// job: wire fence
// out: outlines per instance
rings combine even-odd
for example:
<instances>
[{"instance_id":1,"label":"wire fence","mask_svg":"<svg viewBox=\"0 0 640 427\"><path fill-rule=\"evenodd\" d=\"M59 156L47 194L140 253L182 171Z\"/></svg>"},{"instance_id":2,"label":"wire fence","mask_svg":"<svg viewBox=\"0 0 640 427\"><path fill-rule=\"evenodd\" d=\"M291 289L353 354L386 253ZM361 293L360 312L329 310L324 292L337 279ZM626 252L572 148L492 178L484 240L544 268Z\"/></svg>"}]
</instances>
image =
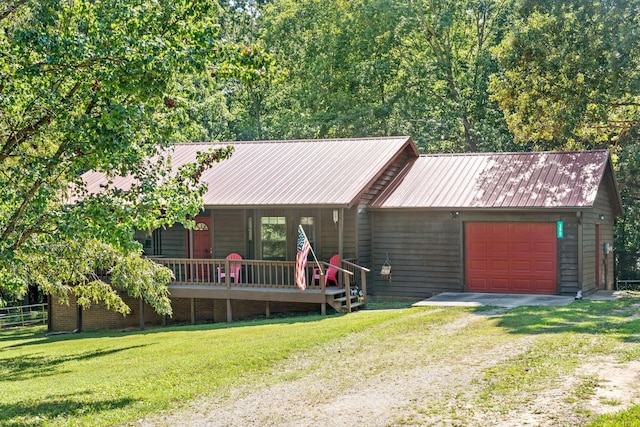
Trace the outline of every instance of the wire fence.
<instances>
[{"instance_id":1,"label":"wire fence","mask_svg":"<svg viewBox=\"0 0 640 427\"><path fill-rule=\"evenodd\" d=\"M640 280L617 280L616 283L616 290L638 291L640 291Z\"/></svg>"},{"instance_id":2,"label":"wire fence","mask_svg":"<svg viewBox=\"0 0 640 427\"><path fill-rule=\"evenodd\" d=\"M48 308L46 303L42 304L37 304L0 308L0 329L9 327L24 326L38 324L47 324L48 318Z\"/></svg>"}]
</instances>

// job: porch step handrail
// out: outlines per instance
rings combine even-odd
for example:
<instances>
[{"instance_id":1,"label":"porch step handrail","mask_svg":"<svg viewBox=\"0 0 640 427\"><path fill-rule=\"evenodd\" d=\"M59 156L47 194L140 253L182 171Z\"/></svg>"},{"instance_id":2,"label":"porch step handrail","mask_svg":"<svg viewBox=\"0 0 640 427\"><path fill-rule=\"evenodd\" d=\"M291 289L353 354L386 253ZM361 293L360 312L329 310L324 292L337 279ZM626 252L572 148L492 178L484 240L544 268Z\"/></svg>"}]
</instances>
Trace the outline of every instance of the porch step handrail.
<instances>
[{"instance_id":1,"label":"porch step handrail","mask_svg":"<svg viewBox=\"0 0 640 427\"><path fill-rule=\"evenodd\" d=\"M365 272L370 272L370 269L367 268L343 259L342 261L343 263L359 269L364 271Z\"/></svg>"},{"instance_id":2,"label":"porch step handrail","mask_svg":"<svg viewBox=\"0 0 640 427\"><path fill-rule=\"evenodd\" d=\"M350 271L334 265L324 261L319 261L323 264L328 267L334 268L344 273L351 275L355 274L354 273ZM347 261L343 260L342 261L342 262L347 263Z\"/></svg>"},{"instance_id":3,"label":"porch step handrail","mask_svg":"<svg viewBox=\"0 0 640 427\"><path fill-rule=\"evenodd\" d=\"M358 300L358 302L362 302L362 305L366 305L367 290L366 287L366 273L370 272L370 269L367 268L354 263L343 259L341 262L355 269L359 269L361 273L361 281L362 301ZM346 308L348 312L351 312L351 293L349 276L345 274L344 278L346 297ZM355 272L347 271L350 275L354 275ZM339 269L342 271L346 271L345 269Z\"/></svg>"}]
</instances>

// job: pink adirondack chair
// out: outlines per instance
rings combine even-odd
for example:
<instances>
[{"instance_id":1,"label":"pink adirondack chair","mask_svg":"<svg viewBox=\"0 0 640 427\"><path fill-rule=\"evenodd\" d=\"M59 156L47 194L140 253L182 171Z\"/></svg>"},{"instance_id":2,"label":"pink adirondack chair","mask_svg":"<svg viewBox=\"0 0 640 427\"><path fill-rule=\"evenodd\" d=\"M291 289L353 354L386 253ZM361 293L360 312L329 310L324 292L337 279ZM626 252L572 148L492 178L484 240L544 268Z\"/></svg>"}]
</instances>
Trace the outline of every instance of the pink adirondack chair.
<instances>
[{"instance_id":1,"label":"pink adirondack chair","mask_svg":"<svg viewBox=\"0 0 640 427\"><path fill-rule=\"evenodd\" d=\"M338 286L338 271L335 267L339 266L340 262L340 256L337 254L330 258L329 262L330 266L325 270L325 286L332 286L328 283L333 281L333 286ZM314 271L314 280L319 280L320 276L319 269L315 268Z\"/></svg>"},{"instance_id":2,"label":"pink adirondack chair","mask_svg":"<svg viewBox=\"0 0 640 427\"><path fill-rule=\"evenodd\" d=\"M233 279L235 283L239 283L241 279L241 263L237 262L229 262L229 276L230 280ZM223 282L227 274L223 265L217 268L219 282ZM243 260L242 256L236 253L230 253L226 258L226 260Z\"/></svg>"}]
</instances>

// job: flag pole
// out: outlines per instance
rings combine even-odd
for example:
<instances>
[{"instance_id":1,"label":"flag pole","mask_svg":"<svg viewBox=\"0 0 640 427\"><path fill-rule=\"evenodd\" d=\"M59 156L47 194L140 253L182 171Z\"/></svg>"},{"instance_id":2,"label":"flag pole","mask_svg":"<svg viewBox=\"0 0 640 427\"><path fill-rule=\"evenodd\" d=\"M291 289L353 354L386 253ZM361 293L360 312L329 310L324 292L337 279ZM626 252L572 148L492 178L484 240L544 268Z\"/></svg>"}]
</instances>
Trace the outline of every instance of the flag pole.
<instances>
[{"instance_id":1,"label":"flag pole","mask_svg":"<svg viewBox=\"0 0 640 427\"><path fill-rule=\"evenodd\" d=\"M310 242L309 242L309 246L310 250L319 269L321 269L320 264L313 249L310 244ZM309 241L304 230L301 224L299 224L299 229L302 233L305 239L305 240Z\"/></svg>"}]
</instances>

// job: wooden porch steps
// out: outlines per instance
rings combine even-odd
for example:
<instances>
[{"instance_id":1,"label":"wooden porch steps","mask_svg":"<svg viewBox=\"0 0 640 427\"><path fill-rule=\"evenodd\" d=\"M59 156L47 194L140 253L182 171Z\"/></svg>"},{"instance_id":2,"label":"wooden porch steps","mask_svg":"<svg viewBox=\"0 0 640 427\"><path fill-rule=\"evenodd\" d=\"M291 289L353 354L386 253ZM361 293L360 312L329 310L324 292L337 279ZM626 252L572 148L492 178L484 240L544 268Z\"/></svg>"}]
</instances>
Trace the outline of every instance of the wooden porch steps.
<instances>
[{"instance_id":1,"label":"wooden porch steps","mask_svg":"<svg viewBox=\"0 0 640 427\"><path fill-rule=\"evenodd\" d=\"M359 296L350 296L350 305L347 305L347 299L343 291L342 296L335 295L333 299L329 300L329 304L339 313L346 313L351 312L358 308L366 305L365 301L359 301Z\"/></svg>"}]
</instances>

